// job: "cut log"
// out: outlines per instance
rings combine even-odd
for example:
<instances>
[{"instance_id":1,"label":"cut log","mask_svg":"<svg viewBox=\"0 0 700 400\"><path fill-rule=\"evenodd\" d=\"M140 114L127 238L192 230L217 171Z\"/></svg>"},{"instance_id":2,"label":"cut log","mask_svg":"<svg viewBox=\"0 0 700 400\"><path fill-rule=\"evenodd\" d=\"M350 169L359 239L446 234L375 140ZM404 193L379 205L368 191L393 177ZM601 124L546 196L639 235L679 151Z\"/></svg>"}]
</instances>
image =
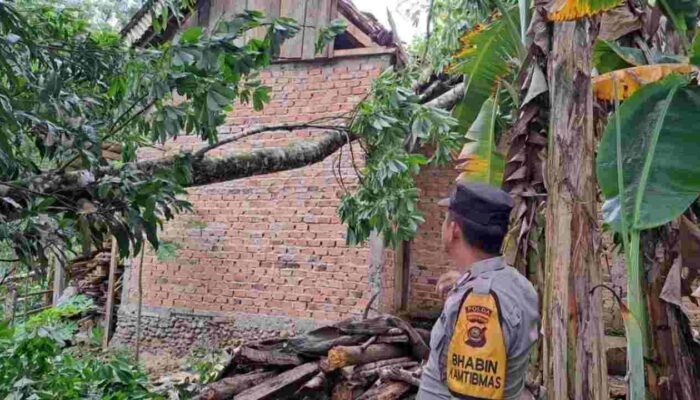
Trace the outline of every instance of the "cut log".
<instances>
[{"instance_id":1,"label":"cut log","mask_svg":"<svg viewBox=\"0 0 700 400\"><path fill-rule=\"evenodd\" d=\"M396 358L393 358L374 362L361 365L356 367L356 372L360 372L390 366L415 361L410 357L400 357Z\"/></svg>"},{"instance_id":2,"label":"cut log","mask_svg":"<svg viewBox=\"0 0 700 400\"><path fill-rule=\"evenodd\" d=\"M243 391L261 383L275 374L274 372L256 371L223 379L207 386L203 389L199 396L195 397L194 400L222 400L229 399L233 396Z\"/></svg>"},{"instance_id":3,"label":"cut log","mask_svg":"<svg viewBox=\"0 0 700 400\"><path fill-rule=\"evenodd\" d=\"M388 368L394 368L398 369L405 368L413 368L419 365L419 363L415 361L409 361L405 362L399 363L386 367L381 367L355 372L355 379L362 380L366 380L371 379L380 374L381 370Z\"/></svg>"},{"instance_id":4,"label":"cut log","mask_svg":"<svg viewBox=\"0 0 700 400\"><path fill-rule=\"evenodd\" d=\"M348 365L363 364L403 356L408 352L403 348L395 345L387 344L376 344L368 346L364 351L361 346L338 346L331 349L328 353L328 366L331 371Z\"/></svg>"},{"instance_id":5,"label":"cut log","mask_svg":"<svg viewBox=\"0 0 700 400\"><path fill-rule=\"evenodd\" d=\"M418 368L411 370L402 369L397 367L384 367L379 370L379 376L382 381L398 381L407 383L417 387L421 386L420 385L420 375L422 371Z\"/></svg>"},{"instance_id":6,"label":"cut log","mask_svg":"<svg viewBox=\"0 0 700 400\"><path fill-rule=\"evenodd\" d=\"M387 336L381 336L377 337L376 342L378 344L379 344L408 343L409 339L407 335L403 334L399 335Z\"/></svg>"},{"instance_id":7,"label":"cut log","mask_svg":"<svg viewBox=\"0 0 700 400\"><path fill-rule=\"evenodd\" d=\"M389 381L381 384L378 386L373 387L356 399L359 400L394 400L399 399L413 387L409 384L404 382Z\"/></svg>"},{"instance_id":8,"label":"cut log","mask_svg":"<svg viewBox=\"0 0 700 400\"><path fill-rule=\"evenodd\" d=\"M283 393L292 391L298 385L306 379L315 374L319 371L319 366L317 362L313 362L304 364L282 373L238 394L235 400L259 400L271 398L278 398L282 397Z\"/></svg>"},{"instance_id":9,"label":"cut log","mask_svg":"<svg viewBox=\"0 0 700 400\"><path fill-rule=\"evenodd\" d=\"M285 353L275 350L264 350L254 349L247 346L242 346L234 351L232 363L255 366L297 366L302 364L302 360L298 355L291 353Z\"/></svg>"},{"instance_id":10,"label":"cut log","mask_svg":"<svg viewBox=\"0 0 700 400\"><path fill-rule=\"evenodd\" d=\"M327 377L324 372L321 371L316 375L304 384L295 394L294 398L313 399L319 398L317 399L327 398L326 392L327 392L328 381Z\"/></svg>"}]
</instances>

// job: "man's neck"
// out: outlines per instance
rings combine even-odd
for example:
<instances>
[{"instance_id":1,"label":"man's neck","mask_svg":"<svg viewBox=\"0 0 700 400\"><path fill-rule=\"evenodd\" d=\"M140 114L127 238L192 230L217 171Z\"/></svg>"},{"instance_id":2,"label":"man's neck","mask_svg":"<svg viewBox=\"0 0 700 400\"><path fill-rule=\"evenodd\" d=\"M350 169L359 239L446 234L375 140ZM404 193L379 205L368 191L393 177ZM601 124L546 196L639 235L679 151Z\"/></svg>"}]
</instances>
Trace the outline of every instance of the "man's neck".
<instances>
[{"instance_id":1,"label":"man's neck","mask_svg":"<svg viewBox=\"0 0 700 400\"><path fill-rule=\"evenodd\" d=\"M456 268L459 272L463 274L470 270L473 265L479 262L498 256L499 255L490 254L483 252L468 251L470 252L465 252L457 257L453 257L453 262Z\"/></svg>"}]
</instances>

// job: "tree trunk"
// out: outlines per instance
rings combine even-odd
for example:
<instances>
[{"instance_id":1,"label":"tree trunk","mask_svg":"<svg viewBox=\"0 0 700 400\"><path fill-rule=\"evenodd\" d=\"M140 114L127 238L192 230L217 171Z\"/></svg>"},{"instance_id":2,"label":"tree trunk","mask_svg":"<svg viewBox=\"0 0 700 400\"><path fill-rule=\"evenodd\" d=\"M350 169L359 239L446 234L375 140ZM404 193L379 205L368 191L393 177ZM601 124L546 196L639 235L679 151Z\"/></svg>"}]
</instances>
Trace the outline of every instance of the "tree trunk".
<instances>
[{"instance_id":1,"label":"tree trunk","mask_svg":"<svg viewBox=\"0 0 700 400\"><path fill-rule=\"evenodd\" d=\"M551 114L547 170L548 201L546 215L546 277L543 316L544 327L543 374L549 397L555 399L608 399L606 364L600 301L589 293L590 289L602 280L594 245L597 239L596 186L594 172L594 141L591 78L591 64L592 46L596 33L595 23L587 18L573 22L553 23L552 47L548 64L548 80L550 91Z\"/></svg>"},{"instance_id":2,"label":"tree trunk","mask_svg":"<svg viewBox=\"0 0 700 400\"><path fill-rule=\"evenodd\" d=\"M700 347L693 339L688 319L678 305L661 300L661 295L664 284L669 276L675 260L679 257L677 242L678 238L677 231L668 224L663 227L643 232L641 242L643 270L647 271L644 290L646 296L649 313L648 324L652 367L646 369L648 390L654 399L683 400L700 399Z\"/></svg>"}]
</instances>

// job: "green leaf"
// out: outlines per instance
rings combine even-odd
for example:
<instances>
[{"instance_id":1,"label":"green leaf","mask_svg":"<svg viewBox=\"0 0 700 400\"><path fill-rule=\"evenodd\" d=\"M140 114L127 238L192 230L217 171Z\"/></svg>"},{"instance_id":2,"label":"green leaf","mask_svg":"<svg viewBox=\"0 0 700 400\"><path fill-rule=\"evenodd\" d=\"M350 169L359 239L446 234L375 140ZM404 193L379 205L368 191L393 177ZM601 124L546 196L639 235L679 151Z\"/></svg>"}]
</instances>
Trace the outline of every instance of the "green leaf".
<instances>
[{"instance_id":1,"label":"green leaf","mask_svg":"<svg viewBox=\"0 0 700 400\"><path fill-rule=\"evenodd\" d=\"M333 41L335 37L345 32L347 25L345 21L341 19L334 19L328 26L318 30L317 36L317 40L315 44L315 54L320 54L326 46Z\"/></svg>"},{"instance_id":2,"label":"green leaf","mask_svg":"<svg viewBox=\"0 0 700 400\"><path fill-rule=\"evenodd\" d=\"M672 21L675 28L681 35L684 41L685 39L685 33L690 28L694 28L697 24L697 17L700 10L700 5L697 0L659 0L662 12Z\"/></svg>"},{"instance_id":3,"label":"green leaf","mask_svg":"<svg viewBox=\"0 0 700 400\"><path fill-rule=\"evenodd\" d=\"M693 42L692 45L690 53L690 63L696 66L700 66L700 32L697 32Z\"/></svg>"},{"instance_id":4,"label":"green leaf","mask_svg":"<svg viewBox=\"0 0 700 400\"><path fill-rule=\"evenodd\" d=\"M490 97L500 78L502 78L508 73L510 68L509 61L518 57L519 52L522 46L517 36L515 37L511 34L512 30L506 18L501 18L494 21L482 30L467 39L467 46L463 51L462 60L457 63L453 69L465 74L465 94L453 111L453 115L459 122L459 130L466 131L478 115L484 102ZM517 20L518 9L514 7L509 10L509 17Z\"/></svg>"},{"instance_id":5,"label":"green leaf","mask_svg":"<svg viewBox=\"0 0 700 400\"><path fill-rule=\"evenodd\" d=\"M485 101L477 118L470 128L466 136L469 142L465 144L459 156L458 162L463 162L457 168L464 170L457 180L484 182L496 186L501 186L505 165L505 161L502 155L497 152L495 140L496 116L498 112L498 105L493 97Z\"/></svg>"},{"instance_id":6,"label":"green leaf","mask_svg":"<svg viewBox=\"0 0 700 400\"><path fill-rule=\"evenodd\" d=\"M600 74L634 66L646 65L647 63L643 52L639 49L620 46L616 43L612 41L602 40L597 40L594 46L593 53L593 61L595 66Z\"/></svg>"},{"instance_id":7,"label":"green leaf","mask_svg":"<svg viewBox=\"0 0 700 400\"><path fill-rule=\"evenodd\" d=\"M619 112L610 119L599 146L596 162L598 180L606 201L604 212L607 222L619 229L619 220L623 212L630 229L641 230L659 226L676 218L695 200L700 192L700 156L700 126L697 112L700 108L700 86L688 86L688 81L677 75L672 75L661 81L645 86L636 92L620 106ZM624 193L620 196L618 185L616 126L619 117Z\"/></svg>"},{"instance_id":8,"label":"green leaf","mask_svg":"<svg viewBox=\"0 0 700 400\"><path fill-rule=\"evenodd\" d=\"M180 38L181 42L189 44L197 42L202 36L203 32L203 28L199 26L195 26L190 28L183 32Z\"/></svg>"},{"instance_id":9,"label":"green leaf","mask_svg":"<svg viewBox=\"0 0 700 400\"><path fill-rule=\"evenodd\" d=\"M207 106L210 111L217 111L227 106L231 105L233 99L235 95L234 91L230 89L223 85L217 83L217 84L212 85L207 93Z\"/></svg>"}]
</instances>

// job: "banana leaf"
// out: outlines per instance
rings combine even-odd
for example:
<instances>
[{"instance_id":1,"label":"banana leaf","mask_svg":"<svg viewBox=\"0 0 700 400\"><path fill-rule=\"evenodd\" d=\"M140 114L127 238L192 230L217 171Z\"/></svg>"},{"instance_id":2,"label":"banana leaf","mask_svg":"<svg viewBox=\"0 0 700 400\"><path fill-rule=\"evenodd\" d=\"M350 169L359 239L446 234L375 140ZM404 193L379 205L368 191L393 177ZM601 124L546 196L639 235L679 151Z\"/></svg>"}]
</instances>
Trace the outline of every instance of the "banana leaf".
<instances>
[{"instance_id":1,"label":"banana leaf","mask_svg":"<svg viewBox=\"0 0 700 400\"><path fill-rule=\"evenodd\" d=\"M643 65L647 64L644 54L641 49L621 46L612 41L602 40L597 40L593 49L593 57L594 65L601 74L624 68Z\"/></svg>"},{"instance_id":2,"label":"banana leaf","mask_svg":"<svg viewBox=\"0 0 700 400\"><path fill-rule=\"evenodd\" d=\"M510 71L510 61L518 59L522 46L517 32L513 35L512 25L519 23L518 8L514 6L508 10L508 18L498 18L485 27L474 31L463 39L464 47L459 54L460 58L450 70L465 74L465 93L462 99L455 107L452 114L459 121L459 129L466 131L476 119L484 103L493 93L500 79L504 78Z\"/></svg>"},{"instance_id":3,"label":"banana leaf","mask_svg":"<svg viewBox=\"0 0 700 400\"><path fill-rule=\"evenodd\" d=\"M700 86L690 86L684 77L672 75L661 81L642 87L621 105L619 112L610 119L599 145L596 163L598 181L606 200L604 208L606 221L617 227L621 213L625 213L630 229L642 230L660 226L676 218L697 198L700 191L700 130ZM621 197L618 191L616 129L617 117L620 125L623 168L624 193Z\"/></svg>"},{"instance_id":4,"label":"banana leaf","mask_svg":"<svg viewBox=\"0 0 700 400\"><path fill-rule=\"evenodd\" d=\"M505 165L504 157L496 151L495 133L496 127L496 118L498 111L497 99L491 97L485 101L478 116L466 135L467 140L457 160L460 164L455 168L463 171L456 180L484 182L496 186L501 186Z\"/></svg>"},{"instance_id":5,"label":"banana leaf","mask_svg":"<svg viewBox=\"0 0 700 400\"><path fill-rule=\"evenodd\" d=\"M594 15L611 9L623 2L619 0L554 0L549 12L548 17L551 21L568 21L575 20Z\"/></svg>"}]
</instances>

